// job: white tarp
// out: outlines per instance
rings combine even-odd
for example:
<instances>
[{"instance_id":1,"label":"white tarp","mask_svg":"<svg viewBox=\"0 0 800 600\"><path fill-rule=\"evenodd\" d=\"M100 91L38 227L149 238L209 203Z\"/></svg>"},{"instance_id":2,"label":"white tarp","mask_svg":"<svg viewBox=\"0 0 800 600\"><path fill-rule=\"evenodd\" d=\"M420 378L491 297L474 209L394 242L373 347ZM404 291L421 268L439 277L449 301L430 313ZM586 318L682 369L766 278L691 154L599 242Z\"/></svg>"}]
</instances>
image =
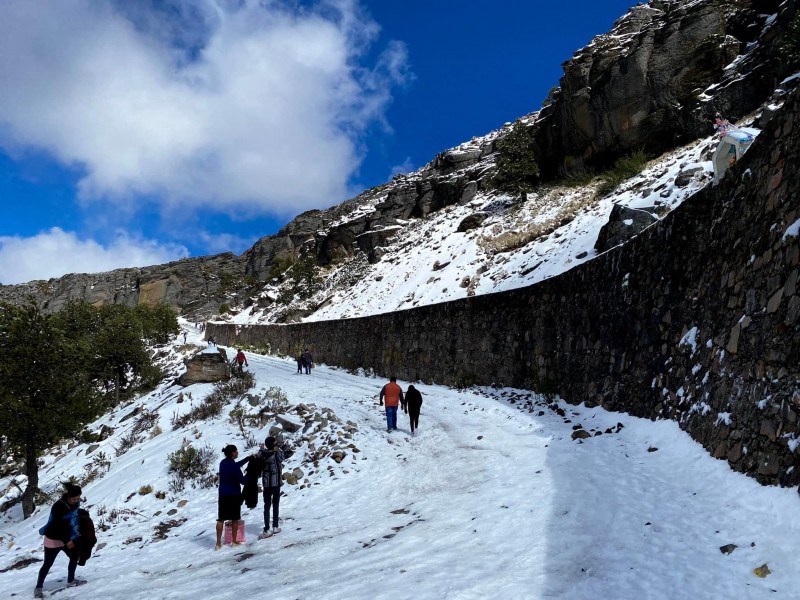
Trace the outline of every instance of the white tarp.
<instances>
[{"instance_id":1,"label":"white tarp","mask_svg":"<svg viewBox=\"0 0 800 600\"><path fill-rule=\"evenodd\" d=\"M714 182L718 182L724 175L727 170L740 159L760 132L760 130L753 128L739 128L726 131L722 137L712 157L714 173Z\"/></svg>"}]
</instances>

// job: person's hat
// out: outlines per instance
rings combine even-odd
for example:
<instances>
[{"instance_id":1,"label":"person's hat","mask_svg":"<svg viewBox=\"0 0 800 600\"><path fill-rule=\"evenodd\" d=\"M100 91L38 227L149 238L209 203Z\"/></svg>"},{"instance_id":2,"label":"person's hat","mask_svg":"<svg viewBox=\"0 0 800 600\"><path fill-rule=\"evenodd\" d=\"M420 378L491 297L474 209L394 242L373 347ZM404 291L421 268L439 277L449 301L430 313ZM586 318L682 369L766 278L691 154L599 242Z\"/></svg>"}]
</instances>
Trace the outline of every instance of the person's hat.
<instances>
[{"instance_id":1,"label":"person's hat","mask_svg":"<svg viewBox=\"0 0 800 600\"><path fill-rule=\"evenodd\" d=\"M68 497L74 497L82 495L82 491L81 487L75 484L71 483L65 483L64 486Z\"/></svg>"}]
</instances>

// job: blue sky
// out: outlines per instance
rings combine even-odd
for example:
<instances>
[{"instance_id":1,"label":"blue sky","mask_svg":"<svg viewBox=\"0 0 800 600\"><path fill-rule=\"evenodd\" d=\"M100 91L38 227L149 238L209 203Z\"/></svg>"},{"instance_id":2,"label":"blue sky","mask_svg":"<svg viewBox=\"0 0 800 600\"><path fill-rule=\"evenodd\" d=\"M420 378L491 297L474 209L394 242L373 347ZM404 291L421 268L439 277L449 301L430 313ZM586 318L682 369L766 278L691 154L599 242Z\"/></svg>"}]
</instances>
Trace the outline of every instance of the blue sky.
<instances>
[{"instance_id":1,"label":"blue sky","mask_svg":"<svg viewBox=\"0 0 800 600\"><path fill-rule=\"evenodd\" d=\"M125 266L141 266L229 250L240 253L305 210L330 207L401 172L419 169L439 152L537 109L562 74L561 64L595 35L604 32L633 4L632 0L576 1L571 2L407 0L403 2L335 0L4 0L0 9L0 283L7 284L59 276L71 272L99 272Z\"/></svg>"}]
</instances>

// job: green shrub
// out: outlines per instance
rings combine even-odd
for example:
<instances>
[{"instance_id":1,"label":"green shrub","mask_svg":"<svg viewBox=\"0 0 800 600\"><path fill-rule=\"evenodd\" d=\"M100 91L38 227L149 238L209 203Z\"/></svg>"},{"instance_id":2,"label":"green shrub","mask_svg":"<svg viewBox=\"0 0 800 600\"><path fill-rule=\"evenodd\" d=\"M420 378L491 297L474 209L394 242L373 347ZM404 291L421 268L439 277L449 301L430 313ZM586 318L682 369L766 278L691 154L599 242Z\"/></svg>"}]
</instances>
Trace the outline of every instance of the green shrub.
<instances>
[{"instance_id":1,"label":"green shrub","mask_svg":"<svg viewBox=\"0 0 800 600\"><path fill-rule=\"evenodd\" d=\"M164 371L158 366L154 364L150 365L145 365L140 372L140 380L135 390L142 395L153 391L164 378Z\"/></svg>"},{"instance_id":2,"label":"green shrub","mask_svg":"<svg viewBox=\"0 0 800 600\"><path fill-rule=\"evenodd\" d=\"M603 172L600 176L601 182L597 189L597 195L602 197L612 192L623 182L639 174L646 166L648 159L645 153L641 149L627 156L618 159L613 168Z\"/></svg>"},{"instance_id":3,"label":"green shrub","mask_svg":"<svg viewBox=\"0 0 800 600\"><path fill-rule=\"evenodd\" d=\"M191 483L193 487L199 487L204 488L211 487L214 483L216 475L212 471L212 466L215 456L213 449L208 445L198 450L189 444L168 455L168 472L170 476L170 490L174 493L181 492L187 483Z\"/></svg>"},{"instance_id":4,"label":"green shrub","mask_svg":"<svg viewBox=\"0 0 800 600\"><path fill-rule=\"evenodd\" d=\"M273 412L280 412L288 403L288 398L285 392L280 387L274 386L268 389L265 395L266 407Z\"/></svg>"},{"instance_id":5,"label":"green shrub","mask_svg":"<svg viewBox=\"0 0 800 600\"><path fill-rule=\"evenodd\" d=\"M103 436L98 433L92 432L87 429L83 429L77 436L77 440L81 443L86 444L90 444L99 442L103 440Z\"/></svg>"},{"instance_id":6,"label":"green shrub","mask_svg":"<svg viewBox=\"0 0 800 600\"><path fill-rule=\"evenodd\" d=\"M221 315L229 312L230 310L230 306L226 303L222 303L219 307L219 314Z\"/></svg>"},{"instance_id":7,"label":"green shrub","mask_svg":"<svg viewBox=\"0 0 800 600\"><path fill-rule=\"evenodd\" d=\"M542 109L554 103L556 100L560 92L560 87L551 87L546 97L542 103Z\"/></svg>"},{"instance_id":8,"label":"green shrub","mask_svg":"<svg viewBox=\"0 0 800 600\"><path fill-rule=\"evenodd\" d=\"M268 275L268 279L272 279L278 277L288 270L292 265L294 261L292 257L286 256L277 256L272 263Z\"/></svg>"},{"instance_id":9,"label":"green shrub","mask_svg":"<svg viewBox=\"0 0 800 600\"><path fill-rule=\"evenodd\" d=\"M538 181L539 175L539 169L535 159L535 142L532 129L517 119L509 133L497 141L496 172L494 178L495 185L502 190L514 193L524 193L530 191Z\"/></svg>"}]
</instances>

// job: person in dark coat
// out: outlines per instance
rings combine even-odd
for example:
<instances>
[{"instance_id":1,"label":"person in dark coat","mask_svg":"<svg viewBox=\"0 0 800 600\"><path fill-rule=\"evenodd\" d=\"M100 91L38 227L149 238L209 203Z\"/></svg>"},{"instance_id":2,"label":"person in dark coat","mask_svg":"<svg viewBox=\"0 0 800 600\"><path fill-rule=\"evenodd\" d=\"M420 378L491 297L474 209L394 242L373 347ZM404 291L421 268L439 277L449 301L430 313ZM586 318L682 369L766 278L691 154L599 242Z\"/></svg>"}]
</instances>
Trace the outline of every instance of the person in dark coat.
<instances>
[{"instance_id":1,"label":"person in dark coat","mask_svg":"<svg viewBox=\"0 0 800 600\"><path fill-rule=\"evenodd\" d=\"M52 506L47 524L39 530L40 534L44 535L44 560L39 572L34 594L34 598L42 598L44 581L58 554L63 550L69 559L67 575L67 587L73 587L85 583L85 581L76 579L75 573L79 557L76 547L80 536L78 511L81 499L82 491L80 487L71 483L64 483L65 492L59 500Z\"/></svg>"},{"instance_id":2,"label":"person in dark coat","mask_svg":"<svg viewBox=\"0 0 800 600\"><path fill-rule=\"evenodd\" d=\"M307 347L303 353L304 365L306 374L310 374L313 363L313 358L311 353Z\"/></svg>"},{"instance_id":3,"label":"person in dark coat","mask_svg":"<svg viewBox=\"0 0 800 600\"><path fill-rule=\"evenodd\" d=\"M422 402L422 394L413 385L409 385L405 395L405 401L403 405L403 409L408 412L410 420L410 426L412 435L414 435L419 426L419 418Z\"/></svg>"},{"instance_id":4,"label":"person in dark coat","mask_svg":"<svg viewBox=\"0 0 800 600\"><path fill-rule=\"evenodd\" d=\"M222 449L226 458L221 461L219 469L219 483L218 516L216 526L216 541L215 550L219 550L222 545L222 535L225 521L230 519L231 523L233 545L238 545L237 538L239 521L241 517L241 508L242 500L241 485L246 483L246 479L241 470L241 466L251 460L250 455L238 462L238 450L235 445L231 444Z\"/></svg>"},{"instance_id":5,"label":"person in dark coat","mask_svg":"<svg viewBox=\"0 0 800 600\"><path fill-rule=\"evenodd\" d=\"M245 505L251 509L257 507L258 495L258 481L263 472L264 462L258 453L252 455L247 467L245 476L246 482L243 487L243 494Z\"/></svg>"},{"instance_id":6,"label":"person in dark coat","mask_svg":"<svg viewBox=\"0 0 800 600\"><path fill-rule=\"evenodd\" d=\"M280 532L279 521L279 508L282 480L282 468L284 460L292 456L293 452L285 443L281 448L277 444L276 437L268 436L257 456L265 463L262 473L262 481L264 505L264 530L258 539L263 539ZM272 509L272 528L270 531L270 505Z\"/></svg>"},{"instance_id":7,"label":"person in dark coat","mask_svg":"<svg viewBox=\"0 0 800 600\"><path fill-rule=\"evenodd\" d=\"M305 361L303 353L301 353L297 356L296 360L297 364L297 372L298 374L302 374L304 369Z\"/></svg>"}]
</instances>

